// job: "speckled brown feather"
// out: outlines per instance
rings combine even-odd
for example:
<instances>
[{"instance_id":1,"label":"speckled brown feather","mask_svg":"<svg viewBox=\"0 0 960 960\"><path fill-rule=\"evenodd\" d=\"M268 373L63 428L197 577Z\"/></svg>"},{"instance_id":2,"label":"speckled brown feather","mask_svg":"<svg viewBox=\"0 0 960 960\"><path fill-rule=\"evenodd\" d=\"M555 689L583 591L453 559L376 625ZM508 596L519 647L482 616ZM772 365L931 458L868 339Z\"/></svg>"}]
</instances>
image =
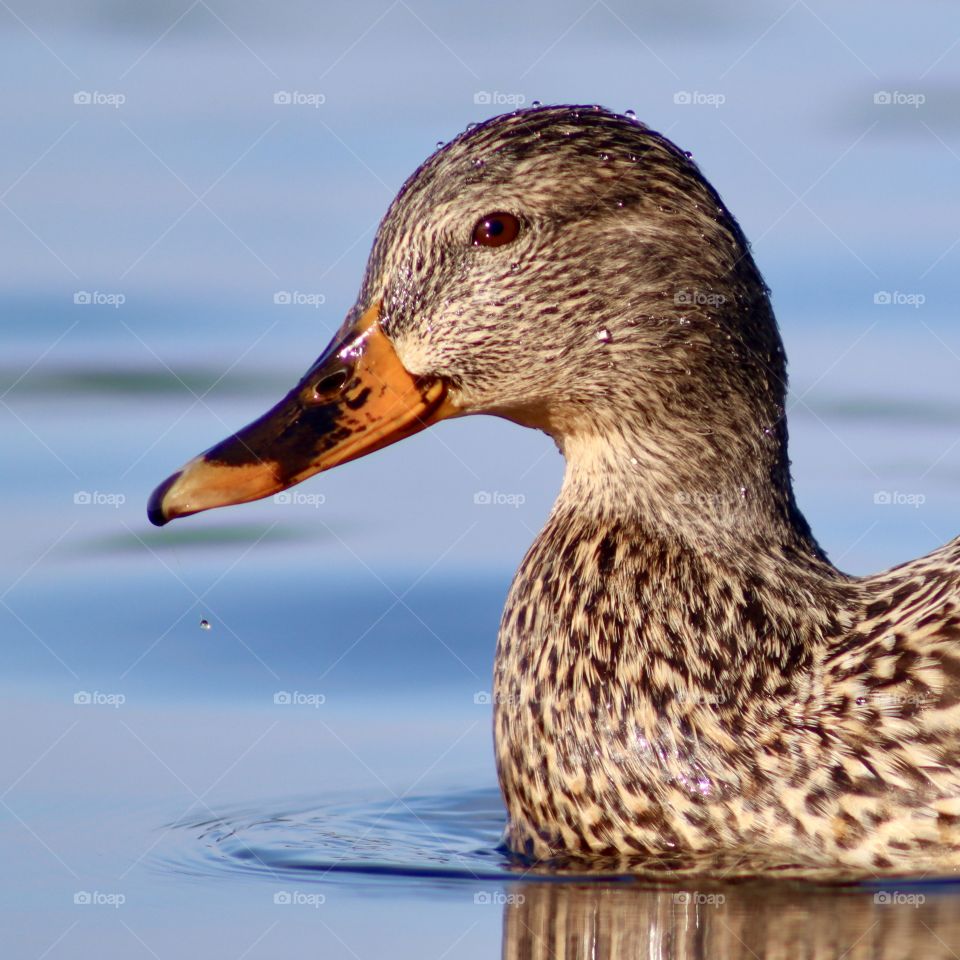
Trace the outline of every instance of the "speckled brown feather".
<instances>
[{"instance_id":1,"label":"speckled brown feather","mask_svg":"<svg viewBox=\"0 0 960 960\"><path fill-rule=\"evenodd\" d=\"M731 850L878 871L960 863L960 614L960 542L874 578L852 579L830 565L795 505L790 481L785 418L785 357L766 289L737 224L687 154L643 125L596 107L550 107L499 117L468 131L431 157L403 187L379 230L357 310L382 298L384 328L410 373L441 377L464 412L495 413L551 433L567 460L564 483L553 512L517 573L504 614L496 656L496 752L512 847L535 858L635 856ZM517 241L495 250L470 245L473 224L494 210L515 213L523 225Z\"/></svg>"}]
</instances>

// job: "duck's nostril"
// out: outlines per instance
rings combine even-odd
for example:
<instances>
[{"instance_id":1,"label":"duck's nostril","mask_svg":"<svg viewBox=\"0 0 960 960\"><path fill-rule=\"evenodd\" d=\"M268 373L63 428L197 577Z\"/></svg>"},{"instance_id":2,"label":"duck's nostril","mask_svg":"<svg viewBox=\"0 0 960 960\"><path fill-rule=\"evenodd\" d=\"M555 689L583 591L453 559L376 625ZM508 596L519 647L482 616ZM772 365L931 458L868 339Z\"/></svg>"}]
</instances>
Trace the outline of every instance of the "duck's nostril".
<instances>
[{"instance_id":1,"label":"duck's nostril","mask_svg":"<svg viewBox=\"0 0 960 960\"><path fill-rule=\"evenodd\" d=\"M315 384L314 389L315 396L321 399L329 397L339 392L345 384L348 378L347 371L341 370L330 374L322 378Z\"/></svg>"}]
</instances>

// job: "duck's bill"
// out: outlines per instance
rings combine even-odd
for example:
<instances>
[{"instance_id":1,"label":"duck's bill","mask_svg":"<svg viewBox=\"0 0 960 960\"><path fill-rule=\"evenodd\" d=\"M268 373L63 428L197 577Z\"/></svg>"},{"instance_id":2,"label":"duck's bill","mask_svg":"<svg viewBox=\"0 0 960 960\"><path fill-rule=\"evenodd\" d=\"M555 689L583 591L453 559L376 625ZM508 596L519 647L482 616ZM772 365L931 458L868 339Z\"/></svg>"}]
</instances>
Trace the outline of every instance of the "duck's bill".
<instances>
[{"instance_id":1,"label":"duck's bill","mask_svg":"<svg viewBox=\"0 0 960 960\"><path fill-rule=\"evenodd\" d=\"M344 327L300 382L282 401L260 418L189 462L156 489L149 500L148 517L153 524L162 525L173 519L217 507L251 501L276 494L317 473L389 445L457 412L447 397L446 387L440 380L416 377L405 370L380 324L380 304L375 304L354 323Z\"/></svg>"}]
</instances>

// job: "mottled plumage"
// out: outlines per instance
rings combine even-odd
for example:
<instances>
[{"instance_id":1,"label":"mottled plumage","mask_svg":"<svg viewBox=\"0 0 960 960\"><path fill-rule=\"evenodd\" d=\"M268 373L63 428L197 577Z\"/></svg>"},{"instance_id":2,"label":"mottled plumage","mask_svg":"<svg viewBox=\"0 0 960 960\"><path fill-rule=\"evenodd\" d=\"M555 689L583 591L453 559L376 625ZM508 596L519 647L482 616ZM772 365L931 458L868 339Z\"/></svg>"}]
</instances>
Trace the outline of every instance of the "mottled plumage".
<instances>
[{"instance_id":1,"label":"mottled plumage","mask_svg":"<svg viewBox=\"0 0 960 960\"><path fill-rule=\"evenodd\" d=\"M884 574L854 579L831 566L794 503L787 452L785 355L766 291L741 230L689 156L640 123L598 108L566 106L519 111L472 128L434 154L404 185L381 225L351 322L381 303L380 323L404 369L421 382L442 382L456 412L500 415L551 434L567 460L564 481L554 510L516 575L504 613L496 656L495 753L514 849L535 858L734 855L742 862L841 866L854 871L896 871L960 865L960 541ZM514 214L522 225L516 240L494 249L470 243L474 224L494 211Z\"/></svg>"}]
</instances>

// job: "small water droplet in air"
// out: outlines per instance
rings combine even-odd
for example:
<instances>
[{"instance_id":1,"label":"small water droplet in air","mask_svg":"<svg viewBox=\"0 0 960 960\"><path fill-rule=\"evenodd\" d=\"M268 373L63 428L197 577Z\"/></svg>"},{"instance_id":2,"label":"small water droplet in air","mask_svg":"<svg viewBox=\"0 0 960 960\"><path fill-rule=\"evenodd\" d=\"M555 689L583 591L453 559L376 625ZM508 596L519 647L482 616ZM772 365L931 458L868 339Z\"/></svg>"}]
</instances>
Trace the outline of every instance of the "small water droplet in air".
<instances>
[{"instance_id":1,"label":"small water droplet in air","mask_svg":"<svg viewBox=\"0 0 960 960\"><path fill-rule=\"evenodd\" d=\"M625 115L628 119L635 120L637 115L635 110L631 109L627 109L625 112Z\"/></svg>"},{"instance_id":2,"label":"small water droplet in air","mask_svg":"<svg viewBox=\"0 0 960 960\"><path fill-rule=\"evenodd\" d=\"M200 625L201 629L206 630L210 630L211 626L210 622L205 618L200 620Z\"/></svg>"},{"instance_id":3,"label":"small water droplet in air","mask_svg":"<svg viewBox=\"0 0 960 960\"><path fill-rule=\"evenodd\" d=\"M533 100L531 104L532 108L538 108L542 106L542 102L539 100Z\"/></svg>"},{"instance_id":4,"label":"small water droplet in air","mask_svg":"<svg viewBox=\"0 0 960 960\"><path fill-rule=\"evenodd\" d=\"M603 342L610 342L611 338L611 334L606 328L602 328L596 332L596 340Z\"/></svg>"}]
</instances>

